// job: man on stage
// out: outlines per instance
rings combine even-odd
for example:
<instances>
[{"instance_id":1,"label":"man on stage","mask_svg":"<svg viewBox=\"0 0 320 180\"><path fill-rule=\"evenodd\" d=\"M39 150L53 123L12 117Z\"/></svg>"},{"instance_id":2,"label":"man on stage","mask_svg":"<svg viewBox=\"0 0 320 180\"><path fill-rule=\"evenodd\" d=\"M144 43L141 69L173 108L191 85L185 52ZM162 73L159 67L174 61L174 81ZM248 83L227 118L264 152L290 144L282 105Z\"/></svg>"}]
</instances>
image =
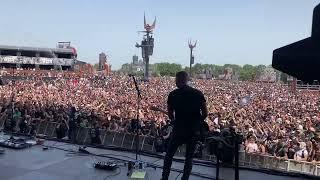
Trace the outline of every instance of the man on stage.
<instances>
[{"instance_id":1,"label":"man on stage","mask_svg":"<svg viewBox=\"0 0 320 180\"><path fill-rule=\"evenodd\" d=\"M188 75L185 71L181 71L176 74L176 83L177 89L173 91L169 94L167 102L168 110L168 114L173 123L173 128L171 140L170 140L164 161L164 165L162 175L162 180L168 180L173 157L178 147L183 144L186 144L186 149L185 162L182 180L188 180L192 169L192 161L194 154L196 143L199 140L201 132L201 121L204 121L208 114L206 105L206 101L202 92L192 87L188 86Z\"/></svg>"}]
</instances>

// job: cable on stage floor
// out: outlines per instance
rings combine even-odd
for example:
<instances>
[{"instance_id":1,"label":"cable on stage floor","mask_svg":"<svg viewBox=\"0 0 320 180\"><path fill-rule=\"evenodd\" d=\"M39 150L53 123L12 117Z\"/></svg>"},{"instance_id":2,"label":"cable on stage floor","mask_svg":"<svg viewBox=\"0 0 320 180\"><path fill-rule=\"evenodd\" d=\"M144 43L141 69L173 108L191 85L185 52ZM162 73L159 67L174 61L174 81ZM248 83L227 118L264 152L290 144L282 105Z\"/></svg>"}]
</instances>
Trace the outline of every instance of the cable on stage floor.
<instances>
[{"instance_id":1,"label":"cable on stage floor","mask_svg":"<svg viewBox=\"0 0 320 180\"><path fill-rule=\"evenodd\" d=\"M89 155L101 157L110 158L108 159L118 160L122 162L127 162L130 160L127 160L115 157L113 156L119 156L117 155L102 155L91 153ZM199 173L195 172L192 172L191 175L207 179L211 179L214 180L216 179L206 174ZM73 153L77 153L77 151L69 149L65 149L60 147L50 146L47 147L53 148L64 151ZM144 162L150 165L151 165L152 168L156 168L161 169L164 167L159 165L158 165L146 162ZM171 168L172 171L180 173L183 173L183 170L179 169ZM132 159L131 157L127 156L127 158L130 157L128 158Z\"/></svg>"}]
</instances>

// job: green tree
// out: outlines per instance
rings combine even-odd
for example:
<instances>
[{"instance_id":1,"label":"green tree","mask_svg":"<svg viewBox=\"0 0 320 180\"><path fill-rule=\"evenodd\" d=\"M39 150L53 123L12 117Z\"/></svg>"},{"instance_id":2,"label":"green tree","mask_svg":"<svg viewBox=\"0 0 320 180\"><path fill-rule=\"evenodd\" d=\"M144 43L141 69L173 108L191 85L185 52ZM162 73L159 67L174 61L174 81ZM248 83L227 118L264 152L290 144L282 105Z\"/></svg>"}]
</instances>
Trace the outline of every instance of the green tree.
<instances>
[{"instance_id":1,"label":"green tree","mask_svg":"<svg viewBox=\"0 0 320 180\"><path fill-rule=\"evenodd\" d=\"M126 63L122 65L120 71L121 72L126 73L130 73L132 70L132 65L128 63Z\"/></svg>"},{"instance_id":2,"label":"green tree","mask_svg":"<svg viewBox=\"0 0 320 180\"><path fill-rule=\"evenodd\" d=\"M251 65L245 64L247 65L244 65L240 71L239 77L240 75L240 80L245 81L251 81L255 79L256 75L256 67Z\"/></svg>"},{"instance_id":3,"label":"green tree","mask_svg":"<svg viewBox=\"0 0 320 180\"><path fill-rule=\"evenodd\" d=\"M172 63L156 63L155 66L156 66L155 71L157 72L162 76L175 76L176 73L180 71L182 71L182 66L180 64Z\"/></svg>"},{"instance_id":4,"label":"green tree","mask_svg":"<svg viewBox=\"0 0 320 180\"><path fill-rule=\"evenodd\" d=\"M192 73L199 74L204 72L204 70L210 70L214 76L218 76L219 74L223 73L223 67L218 65L210 64L204 64L196 63L192 68ZM185 69L188 73L189 71L189 67L185 67Z\"/></svg>"},{"instance_id":5,"label":"green tree","mask_svg":"<svg viewBox=\"0 0 320 180\"><path fill-rule=\"evenodd\" d=\"M194 73L198 74L202 72L203 69L203 65L199 63L197 63L193 65L191 69L192 73L194 74ZM191 70L186 71L188 72Z\"/></svg>"},{"instance_id":6,"label":"green tree","mask_svg":"<svg viewBox=\"0 0 320 180\"><path fill-rule=\"evenodd\" d=\"M236 73L241 71L242 67L238 65L234 64L226 64L223 66L223 70L227 68L231 68L233 71L233 73Z\"/></svg>"},{"instance_id":7,"label":"green tree","mask_svg":"<svg viewBox=\"0 0 320 180\"><path fill-rule=\"evenodd\" d=\"M266 66L264 65L260 65L256 66L256 79L257 79L262 76L260 75L263 75L263 71L265 70Z\"/></svg>"},{"instance_id":8,"label":"green tree","mask_svg":"<svg viewBox=\"0 0 320 180\"><path fill-rule=\"evenodd\" d=\"M213 71L213 75L214 77L218 77L220 75L224 73L224 67L219 65L212 65Z\"/></svg>"}]
</instances>

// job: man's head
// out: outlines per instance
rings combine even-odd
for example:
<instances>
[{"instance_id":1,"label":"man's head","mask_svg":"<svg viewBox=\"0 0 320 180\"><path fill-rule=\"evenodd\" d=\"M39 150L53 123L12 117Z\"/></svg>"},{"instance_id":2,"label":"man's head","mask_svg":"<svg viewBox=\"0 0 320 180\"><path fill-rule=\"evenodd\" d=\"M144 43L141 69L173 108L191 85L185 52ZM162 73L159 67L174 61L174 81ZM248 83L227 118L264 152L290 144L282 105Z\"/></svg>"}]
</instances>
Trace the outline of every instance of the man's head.
<instances>
[{"instance_id":1,"label":"man's head","mask_svg":"<svg viewBox=\"0 0 320 180\"><path fill-rule=\"evenodd\" d=\"M182 87L186 86L189 78L187 72L183 71L181 71L177 73L176 76L176 85L178 88L182 88Z\"/></svg>"}]
</instances>

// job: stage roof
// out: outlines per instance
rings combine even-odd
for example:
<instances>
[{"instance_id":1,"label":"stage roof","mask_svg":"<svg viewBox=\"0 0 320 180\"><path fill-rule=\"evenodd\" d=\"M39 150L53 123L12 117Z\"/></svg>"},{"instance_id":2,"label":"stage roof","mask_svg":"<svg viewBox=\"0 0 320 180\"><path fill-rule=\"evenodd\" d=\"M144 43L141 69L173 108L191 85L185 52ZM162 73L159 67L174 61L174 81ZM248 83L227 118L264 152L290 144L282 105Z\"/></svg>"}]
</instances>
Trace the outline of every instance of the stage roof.
<instances>
[{"instance_id":1,"label":"stage roof","mask_svg":"<svg viewBox=\"0 0 320 180\"><path fill-rule=\"evenodd\" d=\"M320 4L314 8L313 19L312 33L311 37L305 39L286 46L282 47L273 51L273 57L272 66L276 69L288 74L298 79L310 82L314 80L320 80L320 73L319 69L320 65L320 43L319 45L320 39Z\"/></svg>"},{"instance_id":2,"label":"stage roof","mask_svg":"<svg viewBox=\"0 0 320 180\"><path fill-rule=\"evenodd\" d=\"M28 51L45 52L52 52L59 53L72 54L75 52L71 49L61 48L50 48L34 47L18 46L14 46L0 45L0 51L3 50L7 50L24 51Z\"/></svg>"},{"instance_id":3,"label":"stage roof","mask_svg":"<svg viewBox=\"0 0 320 180\"><path fill-rule=\"evenodd\" d=\"M320 73L319 69L320 65L320 45L317 45L316 40L310 37L292 44L286 46L278 49L274 50L273 55L273 62L272 66L277 69L281 71L297 78L301 80L310 81L316 80L320 80Z\"/></svg>"}]
</instances>

